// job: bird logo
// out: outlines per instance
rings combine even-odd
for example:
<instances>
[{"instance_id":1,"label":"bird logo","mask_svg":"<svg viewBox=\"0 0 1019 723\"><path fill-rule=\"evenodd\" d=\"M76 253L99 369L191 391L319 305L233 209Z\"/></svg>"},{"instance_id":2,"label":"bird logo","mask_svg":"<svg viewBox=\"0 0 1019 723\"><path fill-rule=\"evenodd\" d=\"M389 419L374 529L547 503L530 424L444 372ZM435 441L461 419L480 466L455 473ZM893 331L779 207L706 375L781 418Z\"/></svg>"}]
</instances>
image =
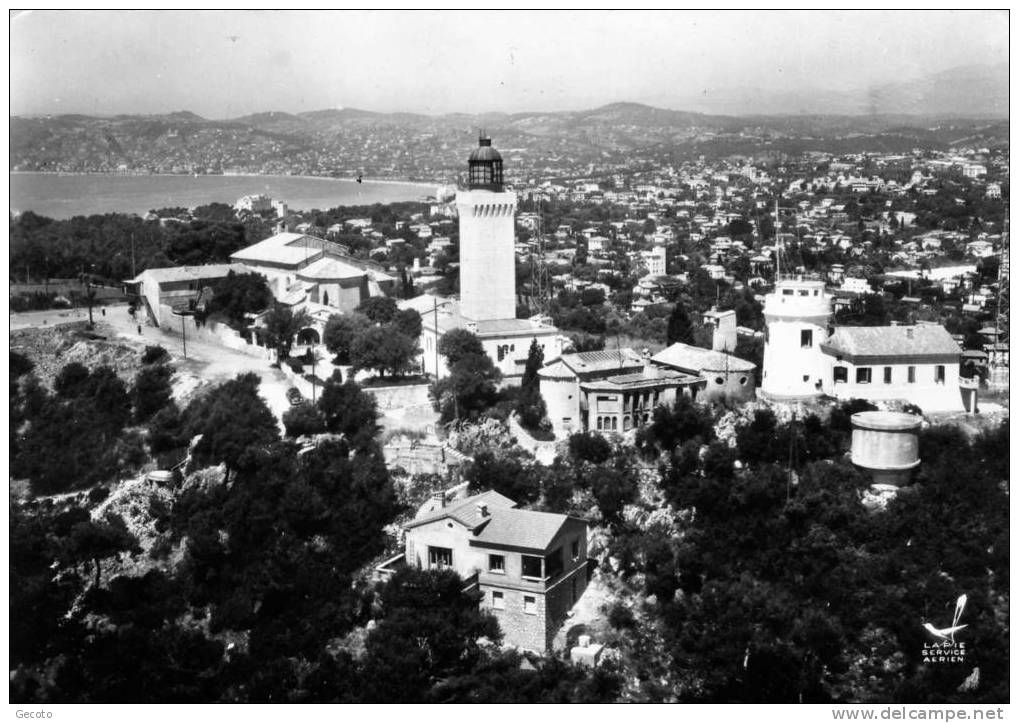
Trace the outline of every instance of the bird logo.
<instances>
[{"instance_id":1,"label":"bird logo","mask_svg":"<svg viewBox=\"0 0 1019 723\"><path fill-rule=\"evenodd\" d=\"M967 596L963 593L957 600L955 611L951 626L946 628L940 629L936 628L930 623L923 623L924 629L937 638L943 641L950 642L953 646L955 643L955 633L967 627L965 624L961 625L958 624L964 610L967 600Z\"/></svg>"}]
</instances>

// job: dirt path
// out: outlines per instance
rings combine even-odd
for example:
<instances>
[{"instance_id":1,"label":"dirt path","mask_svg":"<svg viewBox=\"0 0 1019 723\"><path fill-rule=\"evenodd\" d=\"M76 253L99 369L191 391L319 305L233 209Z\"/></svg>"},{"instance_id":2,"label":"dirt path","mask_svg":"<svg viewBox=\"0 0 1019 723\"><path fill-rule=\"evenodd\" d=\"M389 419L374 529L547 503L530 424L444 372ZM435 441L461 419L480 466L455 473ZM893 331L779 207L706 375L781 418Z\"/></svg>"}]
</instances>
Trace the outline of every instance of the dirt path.
<instances>
[{"instance_id":1,"label":"dirt path","mask_svg":"<svg viewBox=\"0 0 1019 723\"><path fill-rule=\"evenodd\" d=\"M126 305L105 307L96 307L93 311L96 333L135 346L140 350L146 345L160 345L167 349L177 370L176 395L185 396L196 388L205 384L222 382L234 378L238 373L253 372L261 377L260 393L278 420L290 406L285 396L290 384L280 370L271 368L271 359L252 356L198 339L182 339L180 334L168 333L161 328L138 322L128 314ZM10 315L10 330L29 328L46 328L66 323L87 320L87 312L78 310L51 310Z\"/></svg>"}]
</instances>

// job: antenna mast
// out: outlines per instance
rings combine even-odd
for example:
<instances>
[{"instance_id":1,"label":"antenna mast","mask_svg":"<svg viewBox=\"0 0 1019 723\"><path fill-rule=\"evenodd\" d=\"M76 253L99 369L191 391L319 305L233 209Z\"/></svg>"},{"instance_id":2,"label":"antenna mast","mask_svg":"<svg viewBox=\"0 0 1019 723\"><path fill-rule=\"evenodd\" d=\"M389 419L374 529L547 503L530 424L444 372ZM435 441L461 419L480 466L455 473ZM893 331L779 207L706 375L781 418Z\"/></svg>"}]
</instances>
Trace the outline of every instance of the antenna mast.
<instances>
[{"instance_id":1,"label":"antenna mast","mask_svg":"<svg viewBox=\"0 0 1019 723\"><path fill-rule=\"evenodd\" d=\"M1008 362L1003 360L1005 345L1010 343L1010 332L1009 307L1010 301L1009 278L1009 222L1008 209L1006 208L1003 227L1002 244L999 259L997 300L995 318L995 334L993 359L988 380L995 386L1007 388L1009 383L1009 369Z\"/></svg>"},{"instance_id":2,"label":"antenna mast","mask_svg":"<svg viewBox=\"0 0 1019 723\"><path fill-rule=\"evenodd\" d=\"M776 283L781 277L781 248L779 236L779 207L778 200L776 197L775 204L775 218L774 229L776 253Z\"/></svg>"},{"instance_id":3,"label":"antenna mast","mask_svg":"<svg viewBox=\"0 0 1019 723\"><path fill-rule=\"evenodd\" d=\"M530 306L533 313L543 315L548 315L550 309L551 301L551 283L549 271L545 255L545 242L543 230L541 199L536 202L536 240L532 247L530 256L531 262Z\"/></svg>"}]
</instances>

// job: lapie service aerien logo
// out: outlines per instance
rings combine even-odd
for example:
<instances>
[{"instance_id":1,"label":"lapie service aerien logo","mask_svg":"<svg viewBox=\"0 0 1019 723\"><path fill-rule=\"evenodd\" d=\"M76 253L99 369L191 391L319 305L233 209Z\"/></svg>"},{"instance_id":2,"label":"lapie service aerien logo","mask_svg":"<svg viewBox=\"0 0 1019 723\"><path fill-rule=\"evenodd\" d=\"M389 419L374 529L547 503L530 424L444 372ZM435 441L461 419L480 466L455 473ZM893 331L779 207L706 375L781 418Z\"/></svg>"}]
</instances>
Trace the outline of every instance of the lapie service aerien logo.
<instances>
[{"instance_id":1,"label":"lapie service aerien logo","mask_svg":"<svg viewBox=\"0 0 1019 723\"><path fill-rule=\"evenodd\" d=\"M966 628L967 624L959 624L961 618L967 602L967 597L964 593L958 597L951 626L944 628L937 628L929 622L923 624L924 629L932 636L933 640L923 645L922 656L924 663L960 663L965 661L966 651L966 644L956 640L956 633Z\"/></svg>"}]
</instances>

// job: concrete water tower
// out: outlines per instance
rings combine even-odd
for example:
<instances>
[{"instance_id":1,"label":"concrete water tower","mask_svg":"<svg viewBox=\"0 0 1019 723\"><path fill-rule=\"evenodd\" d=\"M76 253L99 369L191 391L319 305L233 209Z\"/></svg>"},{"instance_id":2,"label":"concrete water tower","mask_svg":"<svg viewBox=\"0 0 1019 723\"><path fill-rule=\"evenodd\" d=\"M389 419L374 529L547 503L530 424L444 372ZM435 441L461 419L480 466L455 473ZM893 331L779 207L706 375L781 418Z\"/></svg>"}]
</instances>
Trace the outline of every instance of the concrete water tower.
<instances>
[{"instance_id":1,"label":"concrete water tower","mask_svg":"<svg viewBox=\"0 0 1019 723\"><path fill-rule=\"evenodd\" d=\"M814 276L803 274L782 277L777 281L775 290L765 298L764 312L766 329L761 390L762 396L777 400L799 400L819 396L826 369L826 359L819 346L826 340L831 308L831 296L826 294L824 281Z\"/></svg>"},{"instance_id":2,"label":"concrete water tower","mask_svg":"<svg viewBox=\"0 0 1019 723\"><path fill-rule=\"evenodd\" d=\"M851 460L856 465L870 472L875 485L899 487L908 483L913 470L920 464L918 449L918 433L922 420L919 416L899 412L870 411L852 414L852 436Z\"/></svg>"}]
</instances>

